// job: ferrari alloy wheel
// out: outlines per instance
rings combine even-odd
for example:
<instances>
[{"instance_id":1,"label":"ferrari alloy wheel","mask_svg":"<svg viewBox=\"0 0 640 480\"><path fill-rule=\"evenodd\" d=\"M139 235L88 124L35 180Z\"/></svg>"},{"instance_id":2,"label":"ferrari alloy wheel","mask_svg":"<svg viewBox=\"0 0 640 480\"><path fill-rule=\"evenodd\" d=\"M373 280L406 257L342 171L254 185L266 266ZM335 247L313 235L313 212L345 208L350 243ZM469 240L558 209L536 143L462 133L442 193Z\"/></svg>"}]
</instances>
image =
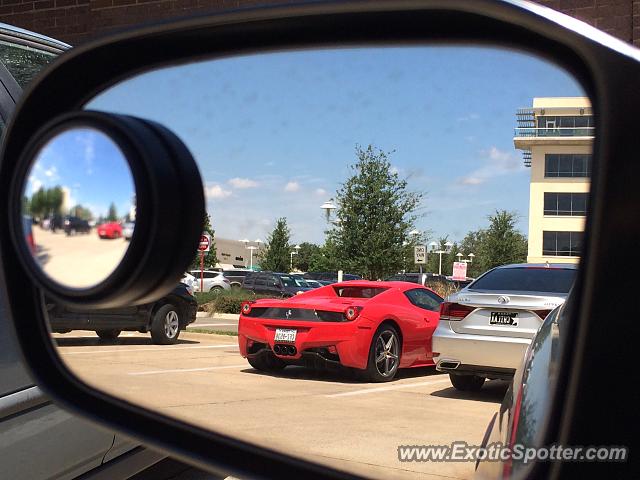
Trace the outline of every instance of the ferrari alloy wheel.
<instances>
[{"instance_id":1,"label":"ferrari alloy wheel","mask_svg":"<svg viewBox=\"0 0 640 480\"><path fill-rule=\"evenodd\" d=\"M370 349L368 364L366 372L369 381L378 382L382 382L391 381L395 376L399 366L401 346L399 336L397 331L393 326L387 325L382 325L374 335Z\"/></svg>"}]
</instances>

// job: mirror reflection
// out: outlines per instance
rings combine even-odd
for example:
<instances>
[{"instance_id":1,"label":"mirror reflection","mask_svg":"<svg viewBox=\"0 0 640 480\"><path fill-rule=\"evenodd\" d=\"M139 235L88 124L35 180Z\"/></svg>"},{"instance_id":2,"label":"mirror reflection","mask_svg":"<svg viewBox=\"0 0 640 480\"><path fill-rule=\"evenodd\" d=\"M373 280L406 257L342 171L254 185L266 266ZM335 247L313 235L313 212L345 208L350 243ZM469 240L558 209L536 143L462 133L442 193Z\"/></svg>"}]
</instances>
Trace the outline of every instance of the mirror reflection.
<instances>
[{"instance_id":1,"label":"mirror reflection","mask_svg":"<svg viewBox=\"0 0 640 480\"><path fill-rule=\"evenodd\" d=\"M187 145L199 164L207 200L201 247L173 293L153 304L109 311L73 312L57 309L51 316L57 346L71 369L91 385L164 414L285 452L360 474L383 478L472 477L476 463L411 461L398 448L403 445L480 444L492 416L497 412L529 343L552 310L563 303L572 284L580 256L592 165L593 111L580 86L567 73L539 59L515 52L488 48L408 47L287 52L196 63L158 70L125 81L93 99L86 108L152 119L173 130ZM527 391L547 395L550 386L532 381ZM520 425L540 430L545 415ZM77 323L76 318L90 319L91 325ZM538 438L534 430L521 438Z\"/></svg>"},{"instance_id":2,"label":"mirror reflection","mask_svg":"<svg viewBox=\"0 0 640 480\"><path fill-rule=\"evenodd\" d=\"M50 278L62 285L74 288L90 287L106 279L120 263L133 233L135 218L135 191L132 176L126 159L120 149L105 133L92 128L76 127L53 136L37 153L24 188L22 209L25 238L36 262Z\"/></svg>"}]
</instances>

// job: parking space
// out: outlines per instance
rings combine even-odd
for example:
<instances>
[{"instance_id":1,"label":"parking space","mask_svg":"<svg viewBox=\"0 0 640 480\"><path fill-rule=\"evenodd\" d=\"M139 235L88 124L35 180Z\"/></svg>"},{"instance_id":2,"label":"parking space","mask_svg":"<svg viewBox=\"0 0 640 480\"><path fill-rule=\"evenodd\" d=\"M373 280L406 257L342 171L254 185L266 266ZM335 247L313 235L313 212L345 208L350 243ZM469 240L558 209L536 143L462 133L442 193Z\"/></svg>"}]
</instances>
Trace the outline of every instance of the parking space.
<instances>
[{"instance_id":1,"label":"parking space","mask_svg":"<svg viewBox=\"0 0 640 480\"><path fill-rule=\"evenodd\" d=\"M498 407L506 390L505 382L488 382L479 393L465 394L454 390L447 377L428 367L401 371L398 379L390 383L376 384L362 382L349 371L313 371L300 367L287 367L279 376L256 372L239 354L235 336L184 332L178 345L154 346L147 335L125 333L113 344L100 343L94 333L75 332L56 336L62 357L83 380L117 396L203 427L238 436L258 444L361 474L386 478L472 478L474 468L473 463L404 463L397 460L398 445L448 444L454 441L480 442L489 420Z\"/></svg>"}]
</instances>

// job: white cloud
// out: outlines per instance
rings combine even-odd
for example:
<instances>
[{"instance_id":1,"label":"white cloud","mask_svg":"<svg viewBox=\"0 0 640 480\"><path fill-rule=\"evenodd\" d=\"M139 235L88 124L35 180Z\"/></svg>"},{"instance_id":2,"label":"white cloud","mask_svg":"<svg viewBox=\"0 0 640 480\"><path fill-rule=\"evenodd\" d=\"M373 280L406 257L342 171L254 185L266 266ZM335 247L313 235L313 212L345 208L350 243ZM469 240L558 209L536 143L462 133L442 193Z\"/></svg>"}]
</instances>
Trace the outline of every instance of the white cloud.
<instances>
[{"instance_id":1,"label":"white cloud","mask_svg":"<svg viewBox=\"0 0 640 480\"><path fill-rule=\"evenodd\" d=\"M58 178L57 173L57 167L56 169L55 165L44 171L45 176L46 176L51 179Z\"/></svg>"},{"instance_id":2,"label":"white cloud","mask_svg":"<svg viewBox=\"0 0 640 480\"><path fill-rule=\"evenodd\" d=\"M296 192L300 190L300 185L298 182L294 181L290 181L285 185L284 190L286 192Z\"/></svg>"},{"instance_id":3,"label":"white cloud","mask_svg":"<svg viewBox=\"0 0 640 480\"><path fill-rule=\"evenodd\" d=\"M494 146L490 147L492 148L480 152L481 157L484 157L483 164L481 167L471 172L467 175L459 179L458 183L464 185L480 185L496 177L524 171L524 168L518 156L513 152L503 151Z\"/></svg>"},{"instance_id":4,"label":"white cloud","mask_svg":"<svg viewBox=\"0 0 640 480\"><path fill-rule=\"evenodd\" d=\"M475 120L477 120L480 118L479 114L475 113L470 113L468 114L463 116L456 119L456 121L460 123L463 122L467 122Z\"/></svg>"},{"instance_id":5,"label":"white cloud","mask_svg":"<svg viewBox=\"0 0 640 480\"><path fill-rule=\"evenodd\" d=\"M216 184L212 184L214 185L209 185L205 186L205 193L208 198L222 199L230 196L232 193L231 191L223 189L220 185Z\"/></svg>"},{"instance_id":6,"label":"white cloud","mask_svg":"<svg viewBox=\"0 0 640 480\"><path fill-rule=\"evenodd\" d=\"M227 182L232 186L239 189L244 189L257 187L259 185L256 181L246 178L234 177Z\"/></svg>"},{"instance_id":7,"label":"white cloud","mask_svg":"<svg viewBox=\"0 0 640 480\"><path fill-rule=\"evenodd\" d=\"M328 192L324 189L322 188L318 188L315 190L315 194L318 196L325 196L327 193Z\"/></svg>"}]
</instances>

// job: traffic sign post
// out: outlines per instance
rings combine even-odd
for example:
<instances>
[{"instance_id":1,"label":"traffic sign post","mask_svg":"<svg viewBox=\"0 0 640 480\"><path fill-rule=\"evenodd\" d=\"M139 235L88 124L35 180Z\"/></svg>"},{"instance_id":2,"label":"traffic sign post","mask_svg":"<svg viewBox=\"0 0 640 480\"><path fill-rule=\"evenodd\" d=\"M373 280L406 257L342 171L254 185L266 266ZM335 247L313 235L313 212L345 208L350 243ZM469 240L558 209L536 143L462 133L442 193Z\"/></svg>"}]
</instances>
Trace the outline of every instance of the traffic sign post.
<instances>
[{"instance_id":1,"label":"traffic sign post","mask_svg":"<svg viewBox=\"0 0 640 480\"><path fill-rule=\"evenodd\" d=\"M211 237L208 233L203 233L200 238L198 249L200 253L200 265L201 269L200 276L200 292L204 292L203 282L204 260L205 253L210 251L211 243Z\"/></svg>"},{"instance_id":2,"label":"traffic sign post","mask_svg":"<svg viewBox=\"0 0 640 480\"><path fill-rule=\"evenodd\" d=\"M426 246L422 245L418 245L414 247L414 263L419 265L420 270L421 275L422 273L422 265L427 263L427 250Z\"/></svg>"},{"instance_id":3,"label":"traffic sign post","mask_svg":"<svg viewBox=\"0 0 640 480\"><path fill-rule=\"evenodd\" d=\"M453 265L453 272L452 279L455 280L465 280L467 277L467 263L465 262L454 262Z\"/></svg>"}]
</instances>

